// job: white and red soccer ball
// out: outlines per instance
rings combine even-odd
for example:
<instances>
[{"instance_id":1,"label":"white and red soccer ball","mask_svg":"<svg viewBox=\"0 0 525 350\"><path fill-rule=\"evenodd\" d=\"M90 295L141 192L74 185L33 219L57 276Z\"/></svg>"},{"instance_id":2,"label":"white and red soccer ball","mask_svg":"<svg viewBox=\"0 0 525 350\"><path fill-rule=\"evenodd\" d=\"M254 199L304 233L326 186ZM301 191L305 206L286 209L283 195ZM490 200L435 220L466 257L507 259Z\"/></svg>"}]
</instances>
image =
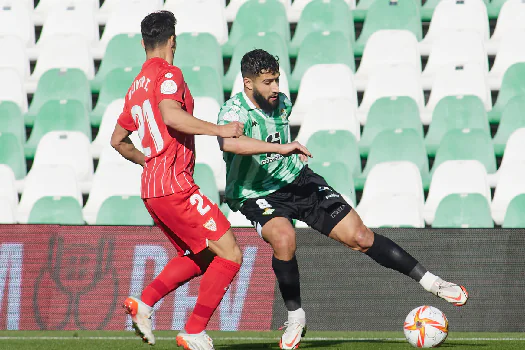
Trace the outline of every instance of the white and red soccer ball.
<instances>
[{"instance_id":1,"label":"white and red soccer ball","mask_svg":"<svg viewBox=\"0 0 525 350\"><path fill-rule=\"evenodd\" d=\"M440 346L446 339L448 335L448 321L444 313L432 306L421 306L412 310L405 319L404 326L404 333L407 340L412 346L419 348L430 348Z\"/></svg>"}]
</instances>

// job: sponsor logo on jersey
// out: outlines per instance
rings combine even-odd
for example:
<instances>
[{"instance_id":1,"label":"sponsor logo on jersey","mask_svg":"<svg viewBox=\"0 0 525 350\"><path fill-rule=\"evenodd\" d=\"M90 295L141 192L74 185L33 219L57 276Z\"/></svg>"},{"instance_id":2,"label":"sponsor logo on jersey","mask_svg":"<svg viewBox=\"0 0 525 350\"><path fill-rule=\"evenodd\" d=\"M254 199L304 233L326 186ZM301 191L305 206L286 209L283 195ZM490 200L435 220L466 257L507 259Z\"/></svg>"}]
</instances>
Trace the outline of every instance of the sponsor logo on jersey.
<instances>
[{"instance_id":1,"label":"sponsor logo on jersey","mask_svg":"<svg viewBox=\"0 0 525 350\"><path fill-rule=\"evenodd\" d=\"M272 215L275 210L276 209L270 208L265 208L263 213L261 214L264 215Z\"/></svg>"},{"instance_id":2,"label":"sponsor logo on jersey","mask_svg":"<svg viewBox=\"0 0 525 350\"><path fill-rule=\"evenodd\" d=\"M330 214L332 218L334 218L343 211L343 209L347 206L343 204Z\"/></svg>"},{"instance_id":3,"label":"sponsor logo on jersey","mask_svg":"<svg viewBox=\"0 0 525 350\"><path fill-rule=\"evenodd\" d=\"M224 114L223 119L225 121L239 121L239 115L232 110L231 110Z\"/></svg>"},{"instance_id":4,"label":"sponsor logo on jersey","mask_svg":"<svg viewBox=\"0 0 525 350\"><path fill-rule=\"evenodd\" d=\"M324 186L319 186L318 189L319 187L319 192L325 191L329 191L331 190L330 187Z\"/></svg>"},{"instance_id":5,"label":"sponsor logo on jersey","mask_svg":"<svg viewBox=\"0 0 525 350\"><path fill-rule=\"evenodd\" d=\"M332 194L325 196L325 199L335 198L339 198L340 196L340 195L336 193L332 193Z\"/></svg>"},{"instance_id":6,"label":"sponsor logo on jersey","mask_svg":"<svg viewBox=\"0 0 525 350\"><path fill-rule=\"evenodd\" d=\"M172 94L176 93L178 88L176 83L172 80L165 80L161 85L161 93L164 94Z\"/></svg>"},{"instance_id":7,"label":"sponsor logo on jersey","mask_svg":"<svg viewBox=\"0 0 525 350\"><path fill-rule=\"evenodd\" d=\"M275 154L261 161L261 164L264 165L280 160L284 158L282 155L278 154Z\"/></svg>"},{"instance_id":8,"label":"sponsor logo on jersey","mask_svg":"<svg viewBox=\"0 0 525 350\"><path fill-rule=\"evenodd\" d=\"M203 226L207 229L211 231L217 231L217 227L215 222L213 218L210 218Z\"/></svg>"}]
</instances>

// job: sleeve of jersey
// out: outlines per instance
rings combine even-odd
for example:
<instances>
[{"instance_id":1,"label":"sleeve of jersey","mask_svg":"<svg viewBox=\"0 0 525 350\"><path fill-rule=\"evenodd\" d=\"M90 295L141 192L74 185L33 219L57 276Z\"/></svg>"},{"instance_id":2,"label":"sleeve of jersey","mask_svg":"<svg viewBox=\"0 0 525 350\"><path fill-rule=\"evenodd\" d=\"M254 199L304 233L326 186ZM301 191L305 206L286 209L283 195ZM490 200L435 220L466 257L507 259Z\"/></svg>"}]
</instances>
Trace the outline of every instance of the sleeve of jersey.
<instances>
[{"instance_id":1,"label":"sleeve of jersey","mask_svg":"<svg viewBox=\"0 0 525 350\"><path fill-rule=\"evenodd\" d=\"M125 104L124 108L117 121L118 124L125 129L132 132L137 130L137 126L136 126L127 104Z\"/></svg>"},{"instance_id":2,"label":"sleeve of jersey","mask_svg":"<svg viewBox=\"0 0 525 350\"><path fill-rule=\"evenodd\" d=\"M186 85L184 80L183 75L180 69L176 67L173 67L168 70L163 71L158 77L155 92L156 99L158 104L165 99L171 99L180 102L181 104L184 103L184 96Z\"/></svg>"},{"instance_id":3,"label":"sleeve of jersey","mask_svg":"<svg viewBox=\"0 0 525 350\"><path fill-rule=\"evenodd\" d=\"M282 94L283 96L283 103L286 109L288 120L290 116L291 115L292 107L292 103L288 97L284 94Z\"/></svg>"},{"instance_id":4,"label":"sleeve of jersey","mask_svg":"<svg viewBox=\"0 0 525 350\"><path fill-rule=\"evenodd\" d=\"M245 123L246 118L242 115L241 111L241 107L237 104L229 101L224 104L219 113L217 123L219 125L225 125L231 122L237 121L240 122Z\"/></svg>"}]
</instances>

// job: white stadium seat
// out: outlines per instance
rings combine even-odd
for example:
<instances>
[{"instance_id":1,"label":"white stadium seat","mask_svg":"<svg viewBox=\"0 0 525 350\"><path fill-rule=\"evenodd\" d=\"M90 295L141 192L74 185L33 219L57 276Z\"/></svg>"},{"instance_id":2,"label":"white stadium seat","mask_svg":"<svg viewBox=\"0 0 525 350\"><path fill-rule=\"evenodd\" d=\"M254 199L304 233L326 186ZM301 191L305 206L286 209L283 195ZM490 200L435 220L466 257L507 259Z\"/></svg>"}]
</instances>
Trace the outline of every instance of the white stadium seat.
<instances>
[{"instance_id":1,"label":"white stadium seat","mask_svg":"<svg viewBox=\"0 0 525 350\"><path fill-rule=\"evenodd\" d=\"M196 163L202 163L210 166L214 174L217 187L219 191L223 191L225 189L226 181L226 166L223 158L223 154L219 147L219 145L216 137L203 135L195 135Z\"/></svg>"},{"instance_id":2,"label":"white stadium seat","mask_svg":"<svg viewBox=\"0 0 525 350\"><path fill-rule=\"evenodd\" d=\"M514 164L525 163L525 153L523 152L525 149L525 128L519 128L512 133L507 141L504 152L500 167L496 173L493 177L491 182L491 186L494 187L499 183L500 179L501 173L505 171L507 167L512 167Z\"/></svg>"},{"instance_id":3,"label":"white stadium seat","mask_svg":"<svg viewBox=\"0 0 525 350\"><path fill-rule=\"evenodd\" d=\"M309 3L313 1L314 0L294 0L292 4L287 8L287 12L289 21L294 23L299 21L299 20L304 9ZM350 9L354 9L356 6L356 0L344 0L349 6ZM329 0L323 0L326 1L331 1Z\"/></svg>"},{"instance_id":4,"label":"white stadium seat","mask_svg":"<svg viewBox=\"0 0 525 350\"><path fill-rule=\"evenodd\" d=\"M366 210L359 206L357 207L357 211L361 217L365 225L372 228L385 227L383 226L394 227L406 227L425 228L422 209L416 197L409 194L387 194L373 199L369 202L370 206Z\"/></svg>"},{"instance_id":5,"label":"white stadium seat","mask_svg":"<svg viewBox=\"0 0 525 350\"><path fill-rule=\"evenodd\" d=\"M234 212L230 210L227 216L227 218L230 223L232 227L253 227L252 223L243 215L240 211Z\"/></svg>"},{"instance_id":6,"label":"white stadium seat","mask_svg":"<svg viewBox=\"0 0 525 350\"><path fill-rule=\"evenodd\" d=\"M0 197L0 224L15 224L16 222L16 207L14 207L9 199L4 197Z\"/></svg>"},{"instance_id":7,"label":"white stadium seat","mask_svg":"<svg viewBox=\"0 0 525 350\"><path fill-rule=\"evenodd\" d=\"M103 148L104 148L110 145L111 136L115 128L116 123L118 118L122 112L125 101L123 97L122 99L117 99L110 103L104 112L99 129L98 133L96 137L93 141L91 145L91 151L94 158L97 159L99 158Z\"/></svg>"},{"instance_id":8,"label":"white stadium seat","mask_svg":"<svg viewBox=\"0 0 525 350\"><path fill-rule=\"evenodd\" d=\"M450 160L444 162L438 166L433 175L424 209L424 215L426 223L431 225L435 217L435 213L441 200L450 194L459 193L481 193L490 203L491 197L491 193L486 170L483 164L475 160Z\"/></svg>"},{"instance_id":9,"label":"white stadium seat","mask_svg":"<svg viewBox=\"0 0 525 350\"><path fill-rule=\"evenodd\" d=\"M525 28L515 32L509 32L502 39L498 49L494 64L488 76L488 80L491 90L499 90L505 73L510 66L519 62L525 62Z\"/></svg>"},{"instance_id":10,"label":"white stadium seat","mask_svg":"<svg viewBox=\"0 0 525 350\"><path fill-rule=\"evenodd\" d=\"M24 190L18 207L17 220L20 223L27 223L31 209L36 201L41 198L47 196L69 196L74 197L82 206L82 196L80 188L76 180L75 170L71 166L63 165L41 165L32 167L26 178Z\"/></svg>"},{"instance_id":11,"label":"white stadium seat","mask_svg":"<svg viewBox=\"0 0 525 350\"><path fill-rule=\"evenodd\" d=\"M29 58L27 52L26 46L19 37L13 36L0 36L0 46L5 52L9 52L9 54L4 54L0 55L0 68L11 68L16 70L21 78L25 80L29 77L30 73L30 65Z\"/></svg>"},{"instance_id":12,"label":"white stadium seat","mask_svg":"<svg viewBox=\"0 0 525 350\"><path fill-rule=\"evenodd\" d=\"M215 98L209 97L195 97L194 100L194 109L193 114L195 117L208 122L216 124L217 122L219 112L221 107Z\"/></svg>"},{"instance_id":13,"label":"white stadium seat","mask_svg":"<svg viewBox=\"0 0 525 350\"><path fill-rule=\"evenodd\" d=\"M27 4L19 0L13 0L0 3L0 29L0 36L11 35L19 37L27 47L32 47L35 43L35 32L30 10L27 5Z\"/></svg>"},{"instance_id":14,"label":"white stadium seat","mask_svg":"<svg viewBox=\"0 0 525 350\"><path fill-rule=\"evenodd\" d=\"M94 13L98 12L99 6L99 0L39 0L38 4L33 13L33 20L36 25L41 25L45 23L48 18L49 14L53 12L57 8L65 6L72 6L81 5L82 7L89 6L88 10Z\"/></svg>"},{"instance_id":15,"label":"white stadium seat","mask_svg":"<svg viewBox=\"0 0 525 350\"><path fill-rule=\"evenodd\" d=\"M525 193L525 162L519 162L517 163L510 164L501 169L499 176L499 181L496 187L493 200L491 206L492 217L496 224L500 225L503 223L507 208L511 200L517 195Z\"/></svg>"},{"instance_id":16,"label":"white stadium seat","mask_svg":"<svg viewBox=\"0 0 525 350\"><path fill-rule=\"evenodd\" d=\"M417 38L413 33L407 30L378 30L371 35L366 44L359 68L356 73L355 78L355 84L358 91L364 90L371 74L377 69L383 66L402 64L407 64L412 65L416 72L421 73L422 68Z\"/></svg>"},{"instance_id":17,"label":"white stadium seat","mask_svg":"<svg viewBox=\"0 0 525 350\"><path fill-rule=\"evenodd\" d=\"M11 168L4 164L0 164L0 198L6 200L10 203L10 207L14 210L18 204L18 192L17 192L15 176Z\"/></svg>"},{"instance_id":18,"label":"white stadium seat","mask_svg":"<svg viewBox=\"0 0 525 350\"><path fill-rule=\"evenodd\" d=\"M28 112L28 104L26 91L24 86L23 79L15 69L11 68L0 68L0 101L12 101L18 104L22 112Z\"/></svg>"},{"instance_id":19,"label":"white stadium seat","mask_svg":"<svg viewBox=\"0 0 525 350\"><path fill-rule=\"evenodd\" d=\"M134 164L130 161L125 158L108 143L107 145L103 147L100 153L98 166L96 170L107 165L115 164L128 165L134 167L139 166ZM130 139L134 145L138 150L142 151L141 141L140 140L137 132L134 132L130 135Z\"/></svg>"},{"instance_id":20,"label":"white stadium seat","mask_svg":"<svg viewBox=\"0 0 525 350\"><path fill-rule=\"evenodd\" d=\"M280 68L279 87L280 92L284 93L289 99L290 97L290 92L289 87L288 78L285 72L281 69ZM232 90L230 97L244 90L244 84L241 72L239 71L234 81L234 82Z\"/></svg>"},{"instance_id":21,"label":"white stadium seat","mask_svg":"<svg viewBox=\"0 0 525 350\"><path fill-rule=\"evenodd\" d=\"M154 6L156 10L160 10L163 6L164 0L105 0L98 12L98 16L97 16L99 24L106 24L112 14L116 12L121 11L121 6L124 6L124 8L128 5L133 7L140 6Z\"/></svg>"},{"instance_id":22,"label":"white stadium seat","mask_svg":"<svg viewBox=\"0 0 525 350\"><path fill-rule=\"evenodd\" d=\"M241 6L249 0L230 0L225 12L227 21L229 22L233 22ZM291 0L278 0L284 4L286 11L290 8L291 4ZM258 0L261 1L265 1L263 0Z\"/></svg>"},{"instance_id":23,"label":"white stadium seat","mask_svg":"<svg viewBox=\"0 0 525 350\"><path fill-rule=\"evenodd\" d=\"M507 0L503 5L498 16L496 26L493 34L487 46L487 51L491 54L497 54L499 46L501 42L505 37L514 33L525 31L525 3L521 0Z\"/></svg>"}]
</instances>

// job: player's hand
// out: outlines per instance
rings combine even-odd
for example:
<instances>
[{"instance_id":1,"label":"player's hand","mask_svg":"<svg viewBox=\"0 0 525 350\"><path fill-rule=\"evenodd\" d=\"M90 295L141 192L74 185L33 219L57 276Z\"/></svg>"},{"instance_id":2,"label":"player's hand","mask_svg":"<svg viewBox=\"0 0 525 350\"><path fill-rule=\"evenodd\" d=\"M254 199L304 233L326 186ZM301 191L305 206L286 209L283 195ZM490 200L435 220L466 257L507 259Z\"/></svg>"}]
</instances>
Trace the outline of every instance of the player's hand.
<instances>
[{"instance_id":1,"label":"player's hand","mask_svg":"<svg viewBox=\"0 0 525 350\"><path fill-rule=\"evenodd\" d=\"M299 154L304 162L307 158L308 157L312 158L312 156L308 149L297 141L293 141L295 142L280 145L280 149L279 154L283 155L284 156L289 156L293 154Z\"/></svg>"},{"instance_id":2,"label":"player's hand","mask_svg":"<svg viewBox=\"0 0 525 350\"><path fill-rule=\"evenodd\" d=\"M232 122L225 125L223 125L219 126L219 136L223 138L239 137L243 135L244 124L239 122Z\"/></svg>"}]
</instances>

